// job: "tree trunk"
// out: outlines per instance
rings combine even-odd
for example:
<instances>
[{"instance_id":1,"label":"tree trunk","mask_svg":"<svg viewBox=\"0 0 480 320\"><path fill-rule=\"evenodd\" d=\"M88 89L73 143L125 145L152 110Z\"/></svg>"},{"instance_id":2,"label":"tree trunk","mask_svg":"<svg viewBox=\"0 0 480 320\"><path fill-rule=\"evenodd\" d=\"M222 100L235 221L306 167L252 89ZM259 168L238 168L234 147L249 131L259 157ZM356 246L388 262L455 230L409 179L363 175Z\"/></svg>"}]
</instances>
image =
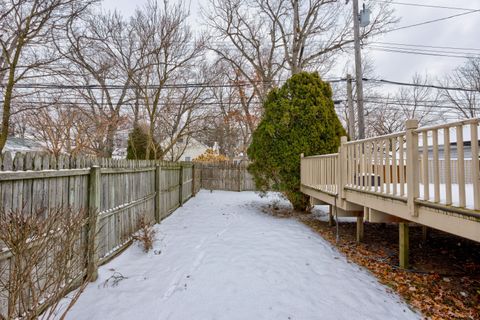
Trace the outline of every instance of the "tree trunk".
<instances>
[{"instance_id":1,"label":"tree trunk","mask_svg":"<svg viewBox=\"0 0 480 320\"><path fill-rule=\"evenodd\" d=\"M8 81L6 87L4 95L4 99L2 119L2 127L0 133L0 153L2 152L6 143L9 133L9 128L11 112L11 103L15 81L15 72L20 56L21 49L23 46L23 38L20 38L12 63L10 66L9 71Z\"/></svg>"}]
</instances>

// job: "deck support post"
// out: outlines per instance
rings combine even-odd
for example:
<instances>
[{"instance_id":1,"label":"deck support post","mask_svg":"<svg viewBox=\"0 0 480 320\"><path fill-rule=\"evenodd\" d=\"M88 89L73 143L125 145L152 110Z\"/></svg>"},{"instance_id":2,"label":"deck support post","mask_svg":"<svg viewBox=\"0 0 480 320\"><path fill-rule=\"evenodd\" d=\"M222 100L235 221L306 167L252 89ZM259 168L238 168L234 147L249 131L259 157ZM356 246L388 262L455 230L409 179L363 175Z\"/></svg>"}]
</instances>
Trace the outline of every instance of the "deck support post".
<instances>
[{"instance_id":1,"label":"deck support post","mask_svg":"<svg viewBox=\"0 0 480 320\"><path fill-rule=\"evenodd\" d=\"M422 226L422 241L425 242L427 241L428 237L428 235L429 231L427 226Z\"/></svg>"},{"instance_id":2,"label":"deck support post","mask_svg":"<svg viewBox=\"0 0 480 320\"><path fill-rule=\"evenodd\" d=\"M361 216L357 216L356 231L356 242L359 243L363 241L364 235L364 226L363 215L359 215Z\"/></svg>"},{"instance_id":3,"label":"deck support post","mask_svg":"<svg viewBox=\"0 0 480 320\"><path fill-rule=\"evenodd\" d=\"M329 223L329 227L332 227L334 225L333 210L333 206L331 205L329 205L329 217L328 221Z\"/></svg>"},{"instance_id":4,"label":"deck support post","mask_svg":"<svg viewBox=\"0 0 480 320\"><path fill-rule=\"evenodd\" d=\"M409 226L408 222L402 222L400 223L399 224L399 264L400 268L404 269L408 269L409 267Z\"/></svg>"}]
</instances>

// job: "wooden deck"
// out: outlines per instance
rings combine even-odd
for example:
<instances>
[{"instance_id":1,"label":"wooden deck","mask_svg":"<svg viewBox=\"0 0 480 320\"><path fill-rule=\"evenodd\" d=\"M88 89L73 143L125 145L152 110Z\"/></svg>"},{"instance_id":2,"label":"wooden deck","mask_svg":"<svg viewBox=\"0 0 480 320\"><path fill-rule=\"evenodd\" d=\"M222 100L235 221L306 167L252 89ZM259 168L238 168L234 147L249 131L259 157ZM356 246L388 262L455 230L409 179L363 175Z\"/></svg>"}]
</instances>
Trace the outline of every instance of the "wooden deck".
<instances>
[{"instance_id":1,"label":"wooden deck","mask_svg":"<svg viewBox=\"0 0 480 320\"><path fill-rule=\"evenodd\" d=\"M358 216L358 238L361 240L362 222L399 222L404 239L400 239L400 243L406 242L407 248L400 247L401 254L408 251L408 234L404 232L410 222L440 230L469 239L480 242L480 175L478 138L479 119L471 119L434 127L418 128L418 124L414 119L406 122L406 131L384 136L349 142L343 136L339 153L301 158L301 191L310 196L313 204L325 204L336 208L339 216ZM451 153L452 148L456 151L456 158L452 160ZM400 264L406 267L409 260L403 260Z\"/></svg>"}]
</instances>

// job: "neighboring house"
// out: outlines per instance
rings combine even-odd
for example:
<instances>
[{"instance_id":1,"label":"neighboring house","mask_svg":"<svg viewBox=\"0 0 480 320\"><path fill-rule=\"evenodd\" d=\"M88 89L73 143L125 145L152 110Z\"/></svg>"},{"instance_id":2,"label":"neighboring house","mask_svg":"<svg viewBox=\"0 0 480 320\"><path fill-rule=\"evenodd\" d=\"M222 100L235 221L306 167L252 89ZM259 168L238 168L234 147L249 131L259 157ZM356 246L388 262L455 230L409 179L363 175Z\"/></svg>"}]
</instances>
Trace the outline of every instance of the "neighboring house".
<instances>
[{"instance_id":1,"label":"neighboring house","mask_svg":"<svg viewBox=\"0 0 480 320\"><path fill-rule=\"evenodd\" d=\"M181 154L179 161L191 161L197 157L205 152L209 147L197 140L193 138L186 139L180 139L172 149L175 155Z\"/></svg>"},{"instance_id":2,"label":"neighboring house","mask_svg":"<svg viewBox=\"0 0 480 320\"><path fill-rule=\"evenodd\" d=\"M165 156L164 154L164 160L169 161L176 160L179 156L178 161L191 161L200 155L204 153L209 147L199 141L195 139L190 137L185 139L179 139L177 142ZM121 143L120 139L113 152L112 158L119 159L125 159L127 154L126 139L125 143ZM166 147L165 146L161 144L162 147ZM166 145L166 142L162 143Z\"/></svg>"},{"instance_id":3,"label":"neighboring house","mask_svg":"<svg viewBox=\"0 0 480 320\"><path fill-rule=\"evenodd\" d=\"M3 152L11 152L13 155L18 152L36 152L45 151L45 148L38 142L34 140L25 138L15 137L8 137L5 146L3 150Z\"/></svg>"},{"instance_id":4,"label":"neighboring house","mask_svg":"<svg viewBox=\"0 0 480 320\"><path fill-rule=\"evenodd\" d=\"M462 131L464 151L464 159L472 159L471 148L471 130L470 126L463 126ZM457 159L457 137L456 130L450 129L450 155L451 159ZM444 158L444 131L439 129L438 134L438 144L439 158L442 159ZM428 158L433 159L433 141L432 132L428 132L427 138L428 148ZM423 141L421 135L419 138L419 150L422 150ZM480 132L477 131L477 138L480 138ZM480 139L477 139L477 144L480 145ZM480 128L477 128L478 131Z\"/></svg>"},{"instance_id":5,"label":"neighboring house","mask_svg":"<svg viewBox=\"0 0 480 320\"><path fill-rule=\"evenodd\" d=\"M248 156L245 154L241 152L231 160L235 163L249 162L248 161Z\"/></svg>"},{"instance_id":6,"label":"neighboring house","mask_svg":"<svg viewBox=\"0 0 480 320\"><path fill-rule=\"evenodd\" d=\"M115 159L126 159L127 155L127 148L123 147L116 147L112 153L112 158Z\"/></svg>"}]
</instances>

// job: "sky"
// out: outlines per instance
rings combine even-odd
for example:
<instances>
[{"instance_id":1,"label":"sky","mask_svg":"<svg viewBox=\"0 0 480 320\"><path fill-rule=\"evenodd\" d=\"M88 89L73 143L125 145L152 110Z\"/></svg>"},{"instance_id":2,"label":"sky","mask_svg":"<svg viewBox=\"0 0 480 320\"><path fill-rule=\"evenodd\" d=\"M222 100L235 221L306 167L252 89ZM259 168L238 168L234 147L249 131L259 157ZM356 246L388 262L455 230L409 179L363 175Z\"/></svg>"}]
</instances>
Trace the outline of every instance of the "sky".
<instances>
[{"instance_id":1,"label":"sky","mask_svg":"<svg viewBox=\"0 0 480 320\"><path fill-rule=\"evenodd\" d=\"M480 54L480 47L478 31L480 27L480 11L466 15L421 26L395 31L376 37L370 41L418 45L469 48L479 48L475 51L467 51L476 54ZM467 59L437 56L426 56L393 52L375 51L371 49L364 49L362 54L367 54L374 63L376 77L391 80L409 82L415 73L423 74L428 73L433 81L452 71L456 67L463 64ZM465 12L460 10L429 8L403 5L399 3L411 3L416 4L480 9L480 0L422 0L418 1L412 0L395 0L392 6L396 11L395 15L401 19L396 27L400 27L449 16ZM127 16L134 12L136 6L147 2L147 0L104 0L102 6L108 10L118 9ZM191 18L192 23L198 23L199 19L200 6L207 4L208 0L191 0L190 4ZM456 51L451 49L425 48L431 50ZM364 2L367 6L371 0L364 1L359 0L360 8ZM333 74L332 76L345 76Z\"/></svg>"}]
</instances>

